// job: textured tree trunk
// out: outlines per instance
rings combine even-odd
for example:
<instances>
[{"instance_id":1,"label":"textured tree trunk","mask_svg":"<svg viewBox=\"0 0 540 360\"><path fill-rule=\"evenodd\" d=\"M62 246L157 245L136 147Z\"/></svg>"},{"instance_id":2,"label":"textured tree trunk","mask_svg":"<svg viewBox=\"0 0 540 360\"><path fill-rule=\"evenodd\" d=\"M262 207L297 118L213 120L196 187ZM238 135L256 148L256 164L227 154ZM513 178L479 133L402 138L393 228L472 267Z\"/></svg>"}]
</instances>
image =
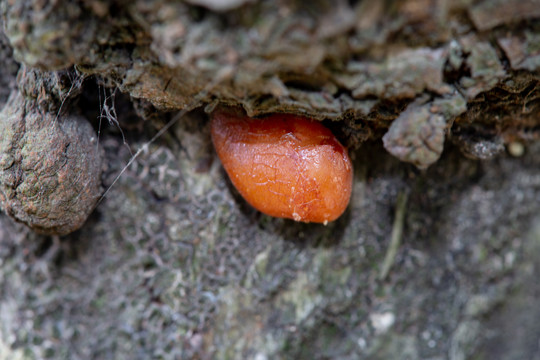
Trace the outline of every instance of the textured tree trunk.
<instances>
[{"instance_id":1,"label":"textured tree trunk","mask_svg":"<svg viewBox=\"0 0 540 360\"><path fill-rule=\"evenodd\" d=\"M3 26L0 50L0 207L0 359L276 359L539 359L540 303L537 276L540 260L540 5L537 0L277 1L247 0L78 0L0 0ZM344 216L327 225L299 223L260 214L246 203L230 183L211 144L207 115L222 106L233 106L251 116L289 112L323 121L348 148L354 165L353 195Z\"/></svg>"}]
</instances>

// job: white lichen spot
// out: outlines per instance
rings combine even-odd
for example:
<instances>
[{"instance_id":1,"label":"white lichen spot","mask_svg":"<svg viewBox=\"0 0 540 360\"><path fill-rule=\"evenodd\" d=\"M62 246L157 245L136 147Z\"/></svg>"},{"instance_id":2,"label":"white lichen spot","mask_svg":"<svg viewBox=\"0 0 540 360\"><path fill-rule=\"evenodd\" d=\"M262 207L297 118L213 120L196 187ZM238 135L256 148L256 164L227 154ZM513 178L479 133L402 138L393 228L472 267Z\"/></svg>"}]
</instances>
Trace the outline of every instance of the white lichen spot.
<instances>
[{"instance_id":1,"label":"white lichen spot","mask_svg":"<svg viewBox=\"0 0 540 360\"><path fill-rule=\"evenodd\" d=\"M388 311L386 312L378 313L374 313L370 315L371 322L374 329L377 334L382 334L387 332L393 325L395 321L395 316L393 312Z\"/></svg>"},{"instance_id":2,"label":"white lichen spot","mask_svg":"<svg viewBox=\"0 0 540 360\"><path fill-rule=\"evenodd\" d=\"M256 360L267 360L268 358L266 354L261 353L257 353L254 358Z\"/></svg>"},{"instance_id":3,"label":"white lichen spot","mask_svg":"<svg viewBox=\"0 0 540 360\"><path fill-rule=\"evenodd\" d=\"M360 349L364 350L367 346L367 341L363 338L358 338L357 340L357 344Z\"/></svg>"}]
</instances>

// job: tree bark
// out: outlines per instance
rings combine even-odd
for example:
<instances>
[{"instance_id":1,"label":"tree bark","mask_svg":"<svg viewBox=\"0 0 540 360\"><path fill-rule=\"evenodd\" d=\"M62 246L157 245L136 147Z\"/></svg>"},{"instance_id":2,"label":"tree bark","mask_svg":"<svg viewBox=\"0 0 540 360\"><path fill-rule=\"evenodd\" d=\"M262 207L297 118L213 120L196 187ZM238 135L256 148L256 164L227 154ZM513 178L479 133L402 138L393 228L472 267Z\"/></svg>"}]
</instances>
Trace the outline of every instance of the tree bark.
<instances>
[{"instance_id":1,"label":"tree bark","mask_svg":"<svg viewBox=\"0 0 540 360\"><path fill-rule=\"evenodd\" d=\"M236 0L4 1L0 1L4 34L0 40L0 104L0 206L0 358L161 359L357 359L519 359L540 357L536 271L540 263L540 71L540 7L535 0L280 1ZM211 145L207 116L218 106L234 106L252 116L287 112L323 121L349 149L355 168L352 199L344 216L326 226L273 218L256 212L240 197L227 178Z\"/></svg>"}]
</instances>

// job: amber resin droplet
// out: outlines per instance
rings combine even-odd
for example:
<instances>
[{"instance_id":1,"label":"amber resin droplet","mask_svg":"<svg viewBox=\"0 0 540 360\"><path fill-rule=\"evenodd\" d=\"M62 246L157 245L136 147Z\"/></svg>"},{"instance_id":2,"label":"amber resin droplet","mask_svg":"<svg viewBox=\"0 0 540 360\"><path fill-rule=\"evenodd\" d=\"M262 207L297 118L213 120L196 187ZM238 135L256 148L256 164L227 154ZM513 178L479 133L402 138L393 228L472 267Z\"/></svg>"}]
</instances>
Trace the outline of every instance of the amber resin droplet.
<instances>
[{"instance_id":1,"label":"amber resin droplet","mask_svg":"<svg viewBox=\"0 0 540 360\"><path fill-rule=\"evenodd\" d=\"M232 182L247 202L260 211L271 216L293 219L297 221L324 223L337 219L345 210L349 202L352 186L352 164L346 148L337 140L330 130L317 121L289 114L277 114L261 118L251 118L244 115L238 110L226 109L213 113L211 127L212 138L219 157Z\"/></svg>"}]
</instances>

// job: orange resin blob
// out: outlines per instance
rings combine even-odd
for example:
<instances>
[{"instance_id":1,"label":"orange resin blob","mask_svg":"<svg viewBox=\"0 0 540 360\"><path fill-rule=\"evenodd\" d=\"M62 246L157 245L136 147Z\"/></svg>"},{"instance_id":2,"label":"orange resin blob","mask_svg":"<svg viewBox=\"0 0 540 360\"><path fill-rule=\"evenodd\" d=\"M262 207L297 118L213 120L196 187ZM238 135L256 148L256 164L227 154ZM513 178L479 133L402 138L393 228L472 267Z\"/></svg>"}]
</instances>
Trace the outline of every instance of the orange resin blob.
<instances>
[{"instance_id":1,"label":"orange resin blob","mask_svg":"<svg viewBox=\"0 0 540 360\"><path fill-rule=\"evenodd\" d=\"M246 201L259 211L272 216L293 219L297 221L326 223L339 217L347 207L350 197L352 185L352 165L346 148L340 144L331 131L315 120L288 114L277 114L262 118L250 118L234 110L222 110L212 114L211 132L214 145L221 161L232 182Z\"/></svg>"}]
</instances>

